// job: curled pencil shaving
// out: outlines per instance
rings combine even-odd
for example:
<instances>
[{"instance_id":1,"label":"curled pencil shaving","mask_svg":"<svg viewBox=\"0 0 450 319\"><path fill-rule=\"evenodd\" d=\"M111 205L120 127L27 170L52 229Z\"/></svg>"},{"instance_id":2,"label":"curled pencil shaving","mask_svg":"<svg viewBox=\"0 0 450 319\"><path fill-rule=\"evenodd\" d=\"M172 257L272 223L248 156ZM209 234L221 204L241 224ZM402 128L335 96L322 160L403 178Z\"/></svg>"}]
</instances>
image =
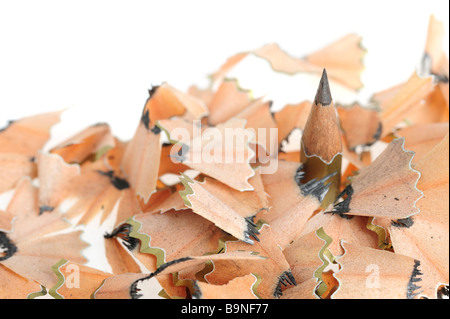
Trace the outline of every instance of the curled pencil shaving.
<instances>
[{"instance_id":1,"label":"curled pencil shaving","mask_svg":"<svg viewBox=\"0 0 450 319\"><path fill-rule=\"evenodd\" d=\"M411 220L401 221L399 226L397 221L389 228L393 246L396 252L415 258L421 262L420 268L422 273L423 289L422 297L437 298L440 285L447 284L449 279L448 272L448 252L449 202L448 198L449 172L448 163L449 159L448 134L416 164L415 168L422 173L418 185L425 195L417 202L417 206L420 210L420 214L412 216Z\"/></svg>"},{"instance_id":2,"label":"curled pencil shaving","mask_svg":"<svg viewBox=\"0 0 450 319\"><path fill-rule=\"evenodd\" d=\"M207 274L205 278L209 283L216 284L224 284L236 276L243 276L249 273L257 274L261 279L257 289L258 295L262 298L280 298L285 290L292 286L298 284L283 253L281 252L271 227L260 218L257 223L257 230L260 232L259 237L260 241L255 243L251 246L241 241L234 239L223 239L225 242L223 248L225 252L248 251L250 248L252 252L267 257L265 262L247 266L235 271L233 274L227 272L220 265L214 264L214 271Z\"/></svg>"},{"instance_id":3,"label":"curled pencil shaving","mask_svg":"<svg viewBox=\"0 0 450 319\"><path fill-rule=\"evenodd\" d=\"M246 263L258 263L263 262L265 258L252 254L249 252L239 252L224 253L213 255L203 256L183 257L166 263L162 265L155 271L131 283L130 288L132 298L139 298L140 294L133 294L136 290L136 288L140 282L169 273L179 272L184 269L195 268L199 265L204 265L206 261L212 260L214 263L219 265L223 263L231 269L238 269Z\"/></svg>"},{"instance_id":4,"label":"curled pencil shaving","mask_svg":"<svg viewBox=\"0 0 450 319\"><path fill-rule=\"evenodd\" d=\"M352 89L356 90L362 87L362 83L360 79L360 74L363 68L362 59L365 53L365 49L361 46L361 37L355 34L349 34L336 41L328 46L309 55L304 59L292 57L281 49L277 44L272 43L252 51L239 53L229 58L216 72L211 75L212 84L222 80L230 70L247 56L252 54L263 59L267 60L275 71L291 74L303 72L311 73L319 75L324 67L330 70L330 77L334 80ZM338 60L330 60L331 56Z\"/></svg>"},{"instance_id":5,"label":"curled pencil shaving","mask_svg":"<svg viewBox=\"0 0 450 319\"><path fill-rule=\"evenodd\" d=\"M2 178L0 180L0 193L13 189L23 176L28 176L34 179L37 175L37 169L35 161L38 151L42 150L47 142L50 138L50 131L52 127L60 121L60 116L61 112L50 112L27 117L17 120L9 121L7 126L0 129L0 174Z\"/></svg>"},{"instance_id":6,"label":"curled pencil shaving","mask_svg":"<svg viewBox=\"0 0 450 319\"><path fill-rule=\"evenodd\" d=\"M6 277L14 281L15 274L36 282L46 287L51 287L56 283L51 274L51 266L64 256L78 263L85 263L87 259L81 254L81 250L87 247L87 243L80 239L81 231L70 231L70 224L61 218L58 213L39 214L38 199L38 189L33 186L29 178L21 179L7 208L9 212L15 215L13 231L7 234L1 232L1 244L7 248L6 253L0 254L1 267L11 270ZM33 264L33 269L29 269L29 264Z\"/></svg>"},{"instance_id":7,"label":"curled pencil shaving","mask_svg":"<svg viewBox=\"0 0 450 319\"><path fill-rule=\"evenodd\" d=\"M196 213L216 224L220 228L228 232L237 238L253 245L254 240L258 240L257 236L258 232L255 227L253 219L257 212L267 207L265 203L260 203L260 197L254 192L239 192L211 179L205 178L204 182L200 183L191 179L184 175L180 179L185 186L185 190L180 193L186 205Z\"/></svg>"},{"instance_id":8,"label":"curled pencil shaving","mask_svg":"<svg viewBox=\"0 0 450 319\"><path fill-rule=\"evenodd\" d=\"M297 162L279 161L277 174L268 174L262 175L265 190L268 195L270 209L268 213L264 213L263 218L270 224L279 245L284 248L299 236L303 227L308 220L320 206L320 200L328 189L324 184L328 177L318 181L314 180L307 183L302 183L303 171L303 165Z\"/></svg>"},{"instance_id":9,"label":"curled pencil shaving","mask_svg":"<svg viewBox=\"0 0 450 319\"><path fill-rule=\"evenodd\" d=\"M339 287L333 295L333 299L359 298L364 299L380 298L397 299L409 299L416 298L421 292L422 286L420 266L420 261L410 257L383 250L373 249L343 242L343 246L345 250L345 254L336 260L342 267L335 275L339 283Z\"/></svg>"},{"instance_id":10,"label":"curled pencil shaving","mask_svg":"<svg viewBox=\"0 0 450 319\"><path fill-rule=\"evenodd\" d=\"M423 195L421 191L417 189L417 184L420 176L419 172L411 167L411 161L415 153L404 149L404 139L396 139L390 143L386 149L377 157L373 163L360 171L358 175L353 178L351 184L346 187L339 197L347 197L342 201L335 203L332 213L336 213L343 216L348 214L355 215L386 217L394 219L400 219L407 218L419 212L416 203Z\"/></svg>"}]
</instances>

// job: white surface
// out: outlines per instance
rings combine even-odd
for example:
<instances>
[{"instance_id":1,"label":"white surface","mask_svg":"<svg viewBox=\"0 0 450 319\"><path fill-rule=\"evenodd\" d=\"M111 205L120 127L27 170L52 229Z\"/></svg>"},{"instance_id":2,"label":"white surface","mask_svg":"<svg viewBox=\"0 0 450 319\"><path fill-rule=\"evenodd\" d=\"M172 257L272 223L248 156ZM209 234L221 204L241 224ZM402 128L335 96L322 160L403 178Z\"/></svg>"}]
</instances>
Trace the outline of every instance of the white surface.
<instances>
[{"instance_id":1,"label":"white surface","mask_svg":"<svg viewBox=\"0 0 450 319\"><path fill-rule=\"evenodd\" d=\"M445 23L448 36L449 4L448 0L396 1L293 1L237 0L219 1L204 0L124 1L6 1L0 0L0 128L9 120L42 112L65 109L61 123L53 128L53 144L93 123L108 122L118 138L127 139L132 137L150 87L165 82L185 91L191 84L206 85L208 74L214 71L230 56L238 52L255 49L267 43L275 42L292 55L302 57L351 32L362 35L364 46L368 51L364 58L365 70L362 76L365 87L360 93L361 99L376 91L404 81L413 71L423 51L430 13ZM250 70L253 80L239 79L242 86L254 90L256 95L265 94L274 99L274 106L280 107L286 102L298 102L303 99L312 99L315 92L315 82L310 86L296 85L295 79L280 75L271 76L267 64L262 60L250 62L259 69L240 68L246 72Z\"/></svg>"}]
</instances>

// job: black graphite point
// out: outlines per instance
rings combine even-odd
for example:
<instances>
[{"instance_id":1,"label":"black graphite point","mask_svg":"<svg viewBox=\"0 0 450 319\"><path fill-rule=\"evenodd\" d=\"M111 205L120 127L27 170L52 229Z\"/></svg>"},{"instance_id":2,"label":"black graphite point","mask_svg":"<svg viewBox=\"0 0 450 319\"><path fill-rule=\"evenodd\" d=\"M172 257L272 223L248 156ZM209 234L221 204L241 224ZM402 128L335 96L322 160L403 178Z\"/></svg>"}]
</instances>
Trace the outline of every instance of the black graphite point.
<instances>
[{"instance_id":1,"label":"black graphite point","mask_svg":"<svg viewBox=\"0 0 450 319\"><path fill-rule=\"evenodd\" d=\"M326 69L324 69L322 75L316 94L315 99L315 105L320 104L323 106L327 106L331 104L332 102L332 98L328 80Z\"/></svg>"}]
</instances>

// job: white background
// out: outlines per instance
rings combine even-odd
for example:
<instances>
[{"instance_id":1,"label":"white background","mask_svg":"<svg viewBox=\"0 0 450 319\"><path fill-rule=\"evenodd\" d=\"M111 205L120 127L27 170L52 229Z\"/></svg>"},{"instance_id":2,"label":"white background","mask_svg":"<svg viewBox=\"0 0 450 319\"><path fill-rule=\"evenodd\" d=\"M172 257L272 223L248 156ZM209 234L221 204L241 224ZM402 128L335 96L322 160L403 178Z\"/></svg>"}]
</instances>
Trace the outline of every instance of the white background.
<instances>
[{"instance_id":1,"label":"white background","mask_svg":"<svg viewBox=\"0 0 450 319\"><path fill-rule=\"evenodd\" d=\"M240 0L214 1L210 0L118 1L81 0L75 1L0 1L0 128L10 120L42 112L66 109L62 116L62 121L52 129L51 145L91 124L102 122L108 122L116 136L124 140L131 138L150 88L165 81L179 89L186 90L192 84L207 86L207 75L216 70L227 58L236 53L255 49L265 44L275 42L291 55L301 57L325 46L349 33L357 33L363 37L363 44L367 51L364 60L365 69L362 76L365 87L358 95L346 98L364 100L374 92L406 80L413 72L423 52L429 18L431 13L445 23L448 36L449 0L307 1L290 1ZM254 90L255 97L265 94L274 100L274 106L279 108L288 102L296 103L314 97L316 82L309 86L296 85L295 78L278 74L271 78L267 63L261 61L247 62L258 69L239 67L234 74L245 88ZM247 79L249 75L253 76L253 82ZM342 98L334 94L335 101ZM445 44L448 55L448 38Z\"/></svg>"}]
</instances>

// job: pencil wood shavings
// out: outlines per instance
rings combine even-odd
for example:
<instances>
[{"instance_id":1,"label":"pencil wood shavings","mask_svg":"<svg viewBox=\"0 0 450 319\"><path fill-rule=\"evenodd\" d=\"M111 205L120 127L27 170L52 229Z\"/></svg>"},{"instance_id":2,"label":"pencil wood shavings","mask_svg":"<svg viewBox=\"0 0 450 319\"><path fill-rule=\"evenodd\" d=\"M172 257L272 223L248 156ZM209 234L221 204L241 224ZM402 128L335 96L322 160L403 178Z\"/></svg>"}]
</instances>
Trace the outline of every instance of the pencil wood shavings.
<instances>
[{"instance_id":1,"label":"pencil wood shavings","mask_svg":"<svg viewBox=\"0 0 450 319\"><path fill-rule=\"evenodd\" d=\"M261 263L266 259L248 252L241 251L241 252L224 253L202 256L185 257L173 260L163 264L150 274L142 274L136 275L124 274L115 276L108 278L102 286L95 293L96 296L108 293L112 290L120 294L120 291L127 290L131 293L126 297L135 299L141 297L139 285L143 282L152 278L157 278L177 273L183 270L197 269L203 267L205 262L212 261L220 267L224 267L233 270L240 269L244 264L253 263ZM197 297L200 292L199 292L195 286L192 286L192 290Z\"/></svg>"},{"instance_id":2,"label":"pencil wood shavings","mask_svg":"<svg viewBox=\"0 0 450 319\"><path fill-rule=\"evenodd\" d=\"M359 174L352 179L352 183L345 188L341 196L346 198L335 204L332 212L337 213L342 215L346 214L366 216L373 216L388 217L394 219L405 219L421 211L416 206L416 202L423 196L422 192L418 190L416 186L420 176L419 172L411 167L413 152L407 151L403 148L404 139L397 139L392 141L379 157L369 166L359 172Z\"/></svg>"},{"instance_id":3,"label":"pencil wood shavings","mask_svg":"<svg viewBox=\"0 0 450 319\"><path fill-rule=\"evenodd\" d=\"M64 198L71 201L71 206L65 212L65 216L72 220L77 219L79 224L88 224L96 215L101 215L102 222L111 214L115 206L122 201L129 203L126 208L119 206L118 217L123 218L127 218L140 211L138 199L132 195L136 193L130 187L128 181L121 176L119 172L112 171L104 165L102 161L97 161L93 163L90 162L83 165L81 174L70 180L70 186L64 193ZM124 219L119 219L120 223Z\"/></svg>"},{"instance_id":4,"label":"pencil wood shavings","mask_svg":"<svg viewBox=\"0 0 450 319\"><path fill-rule=\"evenodd\" d=\"M302 58L293 56L274 43L233 55L210 76L210 86L201 89L194 84L185 92L165 82L150 88L142 110L136 117L136 128L130 140L120 140L108 123L93 124L53 145L48 145L51 128L60 121L60 111L12 120L0 131L0 198L7 203L0 207L0 298L111 299L159 298L210 299L271 299L448 298L449 247L448 156L448 59L442 47L444 34L442 23L431 16L422 57L403 82L373 93L371 100L344 104L333 100L333 92L338 84L356 92L363 84L360 78L365 51L357 34L347 35ZM317 90L309 93L310 99L292 102L279 109L273 109L274 102L241 86L238 78L229 78L230 71L250 55L265 59L276 73L315 75ZM91 248L107 265L92 265L84 252ZM149 291L156 284L158 292Z\"/></svg>"},{"instance_id":5,"label":"pencil wood shavings","mask_svg":"<svg viewBox=\"0 0 450 319\"><path fill-rule=\"evenodd\" d=\"M290 266L285 257L280 250L275 238L272 232L271 227L266 224L261 219L257 225L258 235L259 241L250 246L245 242L234 239L222 239L224 243L223 251L228 252L249 251L267 259L264 263L248 264L244 266L233 274L226 272L224 268L218 268L221 266L214 264L214 270L203 277L211 284L225 284L235 276L244 276L250 273L257 275L261 280L256 291L261 299L279 297L282 295L284 288L297 285L296 281L291 272Z\"/></svg>"},{"instance_id":6,"label":"pencil wood shavings","mask_svg":"<svg viewBox=\"0 0 450 319\"><path fill-rule=\"evenodd\" d=\"M236 80L230 79L224 79L218 88L214 93L208 106L209 110L208 123L211 125L216 125L220 123L225 122L233 117L246 108L252 101L252 97L250 92L240 88Z\"/></svg>"},{"instance_id":7,"label":"pencil wood shavings","mask_svg":"<svg viewBox=\"0 0 450 319\"><path fill-rule=\"evenodd\" d=\"M448 107L449 104L449 60L444 51L443 46L445 36L444 23L438 20L433 16L431 16L429 22L426 42L422 60L422 67L421 71L426 74L430 74L435 77L438 83L438 88Z\"/></svg>"},{"instance_id":8,"label":"pencil wood shavings","mask_svg":"<svg viewBox=\"0 0 450 319\"><path fill-rule=\"evenodd\" d=\"M70 225L62 219L60 215L52 213L39 214L38 199L38 191L31 183L30 178L24 178L19 183L7 210L16 216L13 222L13 231L5 233L0 232L2 246L7 251L1 254L0 260L2 271L7 278L2 278L7 284L1 286L0 293L3 298L9 295L13 296L11 291L17 290L19 294L24 294L22 286L13 287L9 285L8 277L11 277L11 282L17 281L18 277L27 279L45 287L51 288L55 285L57 280L52 275L51 267L64 256L76 262L83 263L87 261L80 251L88 246L80 239L81 231L59 232L65 229L70 231ZM28 291L29 294L38 291L34 288Z\"/></svg>"},{"instance_id":9,"label":"pencil wood shavings","mask_svg":"<svg viewBox=\"0 0 450 319\"><path fill-rule=\"evenodd\" d=\"M254 152L249 144L253 138L254 132L248 130L245 126L245 120L241 119L233 118L224 123L218 124L208 137L204 138L201 129L192 128L192 137L189 141L187 146L183 147L187 142L186 140L176 140L175 143L181 143L181 162L193 169L219 180L223 183L237 190L242 191L253 190L253 186L247 181L254 175L254 171L250 165L250 161L254 156ZM168 127L169 121L160 121L160 125L168 134L169 139L175 138L173 132ZM213 158L209 158L204 161L199 160L205 154L210 154L211 150L215 151ZM227 139L233 138L234 134L239 141L233 144L233 141L227 143ZM226 133L227 130L233 130L233 133ZM213 138L210 136L218 136L218 138ZM185 153L182 148L186 149Z\"/></svg>"},{"instance_id":10,"label":"pencil wood shavings","mask_svg":"<svg viewBox=\"0 0 450 319\"><path fill-rule=\"evenodd\" d=\"M321 202L327 193L329 186L325 184L330 175L320 180L314 179L306 183L303 182L304 166L297 162L291 162L283 161L279 163L277 174L268 174L262 176L265 190L269 197L269 202L270 210L266 213L262 212L262 218L268 222L271 226L278 243L282 248L286 247L300 235L301 231L308 220L320 206Z\"/></svg>"},{"instance_id":11,"label":"pencil wood shavings","mask_svg":"<svg viewBox=\"0 0 450 319\"><path fill-rule=\"evenodd\" d=\"M284 292L280 299L319 299L315 292L316 286L317 288L318 283L316 278L312 278L294 287L289 289Z\"/></svg>"},{"instance_id":12,"label":"pencil wood shavings","mask_svg":"<svg viewBox=\"0 0 450 319\"><path fill-rule=\"evenodd\" d=\"M181 162L177 161L177 158L182 159L181 155L178 152L183 149L174 149L173 145L169 143L162 145L161 154L160 164L158 173L159 181L161 181L161 177L170 174L179 175L177 174L183 173L190 168Z\"/></svg>"},{"instance_id":13,"label":"pencil wood shavings","mask_svg":"<svg viewBox=\"0 0 450 319\"><path fill-rule=\"evenodd\" d=\"M347 148L354 151L359 146L369 146L378 141L381 134L381 122L378 117L379 117L377 110L365 107L365 108L358 104L352 104L354 105L347 106L339 105L337 108L340 126L343 133Z\"/></svg>"},{"instance_id":14,"label":"pencil wood shavings","mask_svg":"<svg viewBox=\"0 0 450 319\"><path fill-rule=\"evenodd\" d=\"M348 243L342 243L346 253L336 261L343 267L336 273L336 277L339 282L339 287L333 295L333 299L346 299L350 298L369 299L412 299L421 293L421 287L422 273L420 270L420 261L414 259L403 255L386 251L372 249Z\"/></svg>"},{"instance_id":15,"label":"pencil wood shavings","mask_svg":"<svg viewBox=\"0 0 450 319\"><path fill-rule=\"evenodd\" d=\"M71 165L64 161L61 156L55 154L43 153L39 153L36 159L38 169L39 187L39 197L38 201L39 209L39 213L41 214L47 211L52 211L63 199L59 197L68 189L71 181L80 175L80 167L77 165Z\"/></svg>"},{"instance_id":16,"label":"pencil wood shavings","mask_svg":"<svg viewBox=\"0 0 450 319\"><path fill-rule=\"evenodd\" d=\"M202 183L192 181L189 177L183 176L181 180L185 188L181 195L186 205L191 208L194 212L213 222L220 228L235 236L237 238L252 244L254 240L258 240L257 233L253 220L256 214L260 211L267 208L267 204L265 201L265 196L260 196L257 191L249 192L240 192L212 180L208 178Z\"/></svg>"},{"instance_id":17,"label":"pencil wood shavings","mask_svg":"<svg viewBox=\"0 0 450 319\"><path fill-rule=\"evenodd\" d=\"M47 113L31 116L15 121L10 121L8 126L0 129L0 173L2 178L0 180L0 192L4 192L13 188L18 181L23 176L29 176L34 178L37 172L34 160L38 150L42 149L47 141L50 139L50 131L51 127L60 121L60 112Z\"/></svg>"},{"instance_id":18,"label":"pencil wood shavings","mask_svg":"<svg viewBox=\"0 0 450 319\"><path fill-rule=\"evenodd\" d=\"M409 126L398 130L394 133L394 137L405 137L405 149L413 149L415 153L413 160L413 163L417 163L435 146L443 139L449 130L449 122L437 122L439 123L418 124Z\"/></svg>"},{"instance_id":19,"label":"pencil wood shavings","mask_svg":"<svg viewBox=\"0 0 450 319\"><path fill-rule=\"evenodd\" d=\"M246 124L245 127L255 132L254 138L250 140L249 145L254 150L256 159L261 155L263 159L267 156L276 156L278 153L278 139L276 134L269 134L278 128L274 118L271 112L272 101L265 101L262 97L251 102L244 110L236 115L236 117L246 120Z\"/></svg>"},{"instance_id":20,"label":"pencil wood shavings","mask_svg":"<svg viewBox=\"0 0 450 319\"><path fill-rule=\"evenodd\" d=\"M98 270L94 268L71 262L62 258L52 266L53 274L57 277L57 281L54 286L49 289L48 294L56 299L90 299L94 291L95 291L104 280L112 276L111 274Z\"/></svg>"},{"instance_id":21,"label":"pencil wood shavings","mask_svg":"<svg viewBox=\"0 0 450 319\"><path fill-rule=\"evenodd\" d=\"M304 227L301 235L303 236L309 233L314 232L321 228L332 240L328 248L334 256L338 256L343 255L344 251L340 243L341 240L372 248L378 248L378 238L376 233L367 228L367 225L369 221L369 217L359 216L352 216L344 218L336 214L329 214L319 213L310 218Z\"/></svg>"},{"instance_id":22,"label":"pencil wood shavings","mask_svg":"<svg viewBox=\"0 0 450 319\"><path fill-rule=\"evenodd\" d=\"M299 283L307 282L308 280L313 278L313 274L325 263L318 257L318 252L325 246L325 242L319 237L317 235L316 231L313 231L301 237L295 241L283 251L287 261L291 267L292 274ZM316 287L320 281L316 281ZM320 295L316 295L318 299ZM316 279L320 278L315 277Z\"/></svg>"},{"instance_id":23,"label":"pencil wood shavings","mask_svg":"<svg viewBox=\"0 0 450 319\"><path fill-rule=\"evenodd\" d=\"M223 299L227 298L234 299L258 299L258 296L255 292L257 285L260 281L259 278L252 274L251 274L233 279L226 284L222 285L214 285L202 282L197 283L199 297L207 299Z\"/></svg>"},{"instance_id":24,"label":"pencil wood shavings","mask_svg":"<svg viewBox=\"0 0 450 319\"><path fill-rule=\"evenodd\" d=\"M295 105L291 104L285 105L282 109L274 113L273 115L277 124L278 132L278 141L280 145L292 132L295 129L304 129L309 114L312 106L309 101L304 101Z\"/></svg>"},{"instance_id":25,"label":"pencil wood shavings","mask_svg":"<svg viewBox=\"0 0 450 319\"><path fill-rule=\"evenodd\" d=\"M111 147L115 142L109 126L104 123L98 123L83 130L65 141L54 147L49 151L51 153L60 155L66 163L82 163L90 156L96 153L105 147Z\"/></svg>"},{"instance_id":26,"label":"pencil wood shavings","mask_svg":"<svg viewBox=\"0 0 450 319\"><path fill-rule=\"evenodd\" d=\"M449 156L448 132L446 137L424 156L415 167L420 170L422 175L417 186L424 192L424 197L416 203L421 212L411 218L411 223L406 225L394 223L389 228L394 248L396 252L421 260L422 281L420 286L422 290L421 295L428 298L437 298L439 293L445 290L445 284L449 279L449 231L449 200L448 196L449 178L449 170L448 166Z\"/></svg>"},{"instance_id":27,"label":"pencil wood shavings","mask_svg":"<svg viewBox=\"0 0 450 319\"><path fill-rule=\"evenodd\" d=\"M429 23L428 34L422 60L418 69L403 83L374 94L372 100L378 104L382 109L380 115L382 123L382 137L393 132L400 122L407 121L414 124L418 124L438 122L448 122L449 115L448 82L449 62L443 50L443 24L431 16Z\"/></svg>"},{"instance_id":28,"label":"pencil wood shavings","mask_svg":"<svg viewBox=\"0 0 450 319\"><path fill-rule=\"evenodd\" d=\"M361 88L362 84L360 77L363 67L362 58L365 53L365 49L361 45L361 37L355 34L349 34L322 49L310 54L304 59L294 57L286 53L275 43L268 44L252 51L239 53L229 58L211 77L213 82L219 82L223 80L228 72L237 64L241 62L247 55L252 54L267 60L275 71L291 74L301 73L303 72L321 74L324 67L330 70L330 77L334 80L352 89L357 89Z\"/></svg>"},{"instance_id":29,"label":"pencil wood shavings","mask_svg":"<svg viewBox=\"0 0 450 319\"><path fill-rule=\"evenodd\" d=\"M142 116L134 135L133 139L127 144L122 158L121 165L126 176L136 193L144 202L148 201L152 193L156 192L156 186L158 177L159 165L157 160L153 165L146 165L144 164L160 157L161 150L160 139L160 131L158 127L150 127L150 120L148 110Z\"/></svg>"}]
</instances>

